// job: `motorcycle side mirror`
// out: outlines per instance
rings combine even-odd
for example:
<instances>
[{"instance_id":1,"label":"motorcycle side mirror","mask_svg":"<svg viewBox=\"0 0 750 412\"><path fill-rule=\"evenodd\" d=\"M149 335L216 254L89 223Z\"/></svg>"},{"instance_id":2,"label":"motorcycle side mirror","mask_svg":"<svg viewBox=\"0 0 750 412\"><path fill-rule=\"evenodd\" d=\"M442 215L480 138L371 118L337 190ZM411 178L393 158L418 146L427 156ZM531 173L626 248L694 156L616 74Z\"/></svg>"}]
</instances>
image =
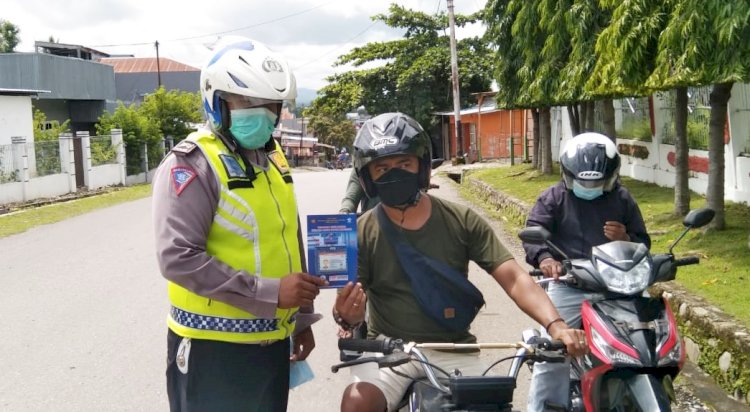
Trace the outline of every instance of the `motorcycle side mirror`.
<instances>
[{"instance_id":1,"label":"motorcycle side mirror","mask_svg":"<svg viewBox=\"0 0 750 412\"><path fill-rule=\"evenodd\" d=\"M687 214L683 221L683 224L686 228L672 244L669 248L669 253L672 254L672 251L675 246L685 235L690 229L704 226L710 222L715 215L715 211L709 208L701 208L692 210Z\"/></svg>"},{"instance_id":2,"label":"motorcycle side mirror","mask_svg":"<svg viewBox=\"0 0 750 412\"><path fill-rule=\"evenodd\" d=\"M545 228L537 226L531 226L533 227L528 227L521 230L518 235L520 239L524 242L534 244L543 244L552 236Z\"/></svg>"},{"instance_id":3,"label":"motorcycle side mirror","mask_svg":"<svg viewBox=\"0 0 750 412\"><path fill-rule=\"evenodd\" d=\"M551 236L550 232L544 228L539 226L530 226L521 230L518 235L521 240L526 243L543 245L541 244L545 244L551 248L554 251L565 259L569 259L566 254L550 241L549 240Z\"/></svg>"},{"instance_id":4,"label":"motorcycle side mirror","mask_svg":"<svg viewBox=\"0 0 750 412\"><path fill-rule=\"evenodd\" d=\"M709 223L713 219L715 215L715 211L709 208L702 208L700 209L691 210L686 216L683 221L683 226L691 228L698 228L704 226Z\"/></svg>"},{"instance_id":5,"label":"motorcycle side mirror","mask_svg":"<svg viewBox=\"0 0 750 412\"><path fill-rule=\"evenodd\" d=\"M433 169L433 170L439 167L444 163L445 159L440 158L436 158L431 160L431 169Z\"/></svg>"}]
</instances>

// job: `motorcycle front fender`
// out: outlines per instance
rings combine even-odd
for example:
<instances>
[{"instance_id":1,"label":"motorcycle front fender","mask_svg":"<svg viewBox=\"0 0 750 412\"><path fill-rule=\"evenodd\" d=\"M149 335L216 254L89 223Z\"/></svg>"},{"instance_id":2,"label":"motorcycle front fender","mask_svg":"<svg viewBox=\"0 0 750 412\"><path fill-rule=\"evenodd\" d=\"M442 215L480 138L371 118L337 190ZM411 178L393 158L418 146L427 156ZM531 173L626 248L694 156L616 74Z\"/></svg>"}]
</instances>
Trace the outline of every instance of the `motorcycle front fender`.
<instances>
[{"instance_id":1,"label":"motorcycle front fender","mask_svg":"<svg viewBox=\"0 0 750 412\"><path fill-rule=\"evenodd\" d=\"M438 390L427 383L420 381L415 381L407 392L408 400L408 411L413 412L440 412L445 410L444 406L447 400L443 393Z\"/></svg>"},{"instance_id":2,"label":"motorcycle front fender","mask_svg":"<svg viewBox=\"0 0 750 412\"><path fill-rule=\"evenodd\" d=\"M671 390L671 380L668 376L661 378L657 376L646 374L633 375L623 381L626 386L630 395L630 402L634 403L635 410L650 411L671 411L671 401L666 384Z\"/></svg>"}]
</instances>

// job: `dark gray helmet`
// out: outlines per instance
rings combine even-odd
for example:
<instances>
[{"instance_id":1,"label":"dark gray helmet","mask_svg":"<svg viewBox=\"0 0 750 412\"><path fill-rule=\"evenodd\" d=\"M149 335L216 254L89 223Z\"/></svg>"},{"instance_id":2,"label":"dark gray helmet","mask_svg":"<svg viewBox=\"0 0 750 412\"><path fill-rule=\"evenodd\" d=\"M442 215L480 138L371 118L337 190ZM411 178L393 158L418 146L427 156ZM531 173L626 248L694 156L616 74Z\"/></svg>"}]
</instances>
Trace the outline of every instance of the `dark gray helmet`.
<instances>
[{"instance_id":1,"label":"dark gray helmet","mask_svg":"<svg viewBox=\"0 0 750 412\"><path fill-rule=\"evenodd\" d=\"M384 157L401 154L409 154L417 156L419 160L419 169L418 176L420 188L426 190L429 186L432 150L430 138L418 122L409 116L398 112L384 113L366 121L361 127L355 139L353 157L353 165L369 198L377 196L375 188L366 166L373 160Z\"/></svg>"},{"instance_id":2,"label":"dark gray helmet","mask_svg":"<svg viewBox=\"0 0 750 412\"><path fill-rule=\"evenodd\" d=\"M606 136L598 133L588 132L577 135L568 141L561 152L560 157L561 174L568 190L572 189L574 180L585 187L603 186L603 191L611 191L619 176L620 156L614 143Z\"/></svg>"}]
</instances>

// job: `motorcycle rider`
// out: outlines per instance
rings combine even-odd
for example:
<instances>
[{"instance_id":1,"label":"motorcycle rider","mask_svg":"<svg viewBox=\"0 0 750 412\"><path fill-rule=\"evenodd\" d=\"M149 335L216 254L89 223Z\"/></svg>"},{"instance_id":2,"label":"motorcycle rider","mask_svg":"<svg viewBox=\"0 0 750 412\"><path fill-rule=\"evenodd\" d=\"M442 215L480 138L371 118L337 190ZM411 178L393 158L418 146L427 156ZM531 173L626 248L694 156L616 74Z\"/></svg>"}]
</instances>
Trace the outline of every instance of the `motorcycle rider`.
<instances>
[{"instance_id":1,"label":"motorcycle rider","mask_svg":"<svg viewBox=\"0 0 750 412\"><path fill-rule=\"evenodd\" d=\"M358 219L358 283L350 283L339 291L333 311L337 323L348 331L365 320L367 306L368 338L388 337L417 342L449 342L464 343L477 342L469 330L451 331L443 327L425 313L415 297L414 287L401 265L378 220L381 206L385 216L419 253L441 261L467 276L469 260L474 261L490 274L523 311L548 329L551 336L564 342L571 355L582 355L586 350L583 331L570 329L561 318L544 292L516 262L495 235L490 225L469 208L427 194L431 167L431 145L429 137L415 120L403 113L386 113L368 120L361 128L354 143L354 165L364 189L370 197L379 196L382 205L365 213ZM413 378L423 376L423 371L419 363L414 362L389 369L379 369L372 363L354 366L351 370L354 381L344 390L341 411L376 411L393 410L406 391ZM454 353L429 351L427 356L445 370L461 369L466 374L480 373L485 369L476 353Z\"/></svg>"},{"instance_id":2,"label":"motorcycle rider","mask_svg":"<svg viewBox=\"0 0 750 412\"><path fill-rule=\"evenodd\" d=\"M551 233L551 241L571 259L590 257L592 247L612 241L619 240L641 243L650 248L651 242L638 206L632 196L619 182L620 157L612 140L602 134L587 132L576 136L569 140L561 152L559 159L562 177L560 181L547 189L539 196L527 219L526 226L542 226ZM567 407L569 399L569 362L563 363L538 363L534 365L528 400L528 411L544 411L546 406ZM589 293L557 282L549 284L548 294L567 324L573 327L581 327L580 311L583 300L595 298L598 294ZM563 258L545 245L523 243L527 262L543 271L545 277L557 278L561 275Z\"/></svg>"}]
</instances>

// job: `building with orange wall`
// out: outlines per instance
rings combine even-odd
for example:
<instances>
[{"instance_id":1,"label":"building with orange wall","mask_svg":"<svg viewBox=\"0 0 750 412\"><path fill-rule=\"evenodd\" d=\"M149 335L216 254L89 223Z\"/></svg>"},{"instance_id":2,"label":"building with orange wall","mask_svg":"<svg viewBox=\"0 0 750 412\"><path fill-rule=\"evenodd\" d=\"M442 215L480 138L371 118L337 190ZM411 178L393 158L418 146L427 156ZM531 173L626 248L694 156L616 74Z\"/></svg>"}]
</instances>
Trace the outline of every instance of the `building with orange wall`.
<instances>
[{"instance_id":1,"label":"building with orange wall","mask_svg":"<svg viewBox=\"0 0 750 412\"><path fill-rule=\"evenodd\" d=\"M478 99L482 103L459 111L462 134L462 152L456 152L457 145L455 131L455 117L454 112L443 112L437 113L441 118L441 134L443 145L442 152L445 158L456 158L458 153L464 153L469 163L483 160L510 159L510 141L513 136L513 159L520 161L528 158L533 146L533 120L529 110L521 109L506 110L497 108L492 92L478 94Z\"/></svg>"}]
</instances>

